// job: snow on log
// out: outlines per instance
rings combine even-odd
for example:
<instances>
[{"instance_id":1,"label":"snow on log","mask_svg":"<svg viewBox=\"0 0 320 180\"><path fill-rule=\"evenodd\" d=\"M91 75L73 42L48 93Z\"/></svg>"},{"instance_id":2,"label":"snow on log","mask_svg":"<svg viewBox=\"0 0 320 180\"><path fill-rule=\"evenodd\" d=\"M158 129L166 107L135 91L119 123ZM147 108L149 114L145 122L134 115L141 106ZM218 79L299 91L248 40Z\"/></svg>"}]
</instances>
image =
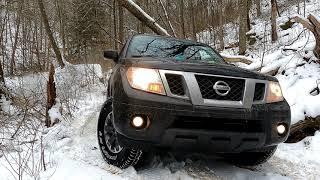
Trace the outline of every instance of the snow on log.
<instances>
[{"instance_id":1,"label":"snow on log","mask_svg":"<svg viewBox=\"0 0 320 180\"><path fill-rule=\"evenodd\" d=\"M302 24L302 26L312 32L314 36L316 41L316 45L313 51L315 55L319 60L320 58L320 18L312 14L309 14L307 18L305 18L299 15L295 15L295 16L289 19L293 20L295 22Z\"/></svg>"},{"instance_id":2,"label":"snow on log","mask_svg":"<svg viewBox=\"0 0 320 180\"><path fill-rule=\"evenodd\" d=\"M248 65L252 64L253 61L254 60L248 57L239 55L240 56L233 56L225 54L220 53L222 54L221 55L224 59L226 62L231 63L240 62Z\"/></svg>"},{"instance_id":3,"label":"snow on log","mask_svg":"<svg viewBox=\"0 0 320 180\"><path fill-rule=\"evenodd\" d=\"M170 34L163 28L151 17L139 7L136 3L131 0L118 0L123 7L124 7L137 18L142 22L146 24L149 28L157 34L161 35L170 36Z\"/></svg>"}]
</instances>

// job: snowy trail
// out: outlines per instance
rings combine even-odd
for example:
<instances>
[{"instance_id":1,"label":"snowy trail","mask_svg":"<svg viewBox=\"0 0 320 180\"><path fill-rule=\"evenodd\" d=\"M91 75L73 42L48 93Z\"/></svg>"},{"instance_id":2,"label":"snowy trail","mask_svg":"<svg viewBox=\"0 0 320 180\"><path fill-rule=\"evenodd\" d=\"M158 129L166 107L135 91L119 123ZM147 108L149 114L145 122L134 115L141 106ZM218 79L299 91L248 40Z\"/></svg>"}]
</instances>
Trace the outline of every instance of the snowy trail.
<instances>
[{"instance_id":1,"label":"snowy trail","mask_svg":"<svg viewBox=\"0 0 320 180\"><path fill-rule=\"evenodd\" d=\"M162 179L320 179L320 169L319 165L310 163L293 163L275 156L266 164L251 169L249 168L241 168L228 164L220 159L215 157L207 159L200 159L196 161L187 160L187 162L171 162L165 165L162 162L148 169L136 172L132 167L125 170L121 170L113 166L109 165L103 160L98 147L96 135L96 126L100 108L89 109L89 113L84 116L84 121L79 124L73 124L74 128L79 128L79 134L73 140L72 144L68 150L64 154L73 161L81 163L84 168L88 167L96 175L91 177L91 179L97 179L95 178L103 179L110 176L122 179L149 179L153 180Z\"/></svg>"}]
</instances>

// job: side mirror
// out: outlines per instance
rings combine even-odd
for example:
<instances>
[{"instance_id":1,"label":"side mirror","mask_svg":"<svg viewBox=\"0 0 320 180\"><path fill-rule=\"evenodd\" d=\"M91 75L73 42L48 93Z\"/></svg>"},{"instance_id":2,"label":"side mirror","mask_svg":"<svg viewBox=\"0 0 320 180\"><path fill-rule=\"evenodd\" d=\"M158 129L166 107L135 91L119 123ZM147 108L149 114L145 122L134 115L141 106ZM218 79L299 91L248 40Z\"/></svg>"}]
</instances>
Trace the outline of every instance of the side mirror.
<instances>
[{"instance_id":1,"label":"side mirror","mask_svg":"<svg viewBox=\"0 0 320 180\"><path fill-rule=\"evenodd\" d=\"M113 50L106 50L108 51L104 51L104 57L108 59L112 59L115 63L117 63L119 56L118 52Z\"/></svg>"}]
</instances>

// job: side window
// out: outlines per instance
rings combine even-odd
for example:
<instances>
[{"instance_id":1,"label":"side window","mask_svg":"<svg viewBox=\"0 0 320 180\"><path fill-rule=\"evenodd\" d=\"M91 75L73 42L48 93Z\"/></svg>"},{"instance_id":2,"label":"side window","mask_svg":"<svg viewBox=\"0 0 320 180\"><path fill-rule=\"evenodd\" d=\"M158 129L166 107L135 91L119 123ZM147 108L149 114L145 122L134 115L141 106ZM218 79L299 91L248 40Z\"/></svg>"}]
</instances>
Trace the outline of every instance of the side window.
<instances>
[{"instance_id":1,"label":"side window","mask_svg":"<svg viewBox=\"0 0 320 180\"><path fill-rule=\"evenodd\" d=\"M211 53L211 49L207 47L199 46L190 46L192 47L188 47L185 51L184 54L186 58L186 60L196 60L207 61L213 59L220 59L220 57L216 54Z\"/></svg>"},{"instance_id":2,"label":"side window","mask_svg":"<svg viewBox=\"0 0 320 180\"><path fill-rule=\"evenodd\" d=\"M195 46L191 46L187 48L186 48L185 52L184 52L186 60L201 60L201 56L199 52L199 49Z\"/></svg>"},{"instance_id":3,"label":"side window","mask_svg":"<svg viewBox=\"0 0 320 180\"><path fill-rule=\"evenodd\" d=\"M200 56L201 56L201 60L210 59L211 57L211 55L206 51L201 49L199 52Z\"/></svg>"}]
</instances>

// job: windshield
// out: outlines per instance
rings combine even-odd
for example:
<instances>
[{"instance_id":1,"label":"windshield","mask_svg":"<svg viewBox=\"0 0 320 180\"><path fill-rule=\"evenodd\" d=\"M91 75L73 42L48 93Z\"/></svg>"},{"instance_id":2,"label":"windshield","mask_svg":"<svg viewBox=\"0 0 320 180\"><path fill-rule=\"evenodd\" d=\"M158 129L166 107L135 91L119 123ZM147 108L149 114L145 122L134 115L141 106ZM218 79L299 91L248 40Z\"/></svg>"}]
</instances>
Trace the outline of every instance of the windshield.
<instances>
[{"instance_id":1,"label":"windshield","mask_svg":"<svg viewBox=\"0 0 320 180\"><path fill-rule=\"evenodd\" d=\"M176 62L193 63L224 63L224 61L221 56L220 56L210 47L206 45L198 43L194 43L190 41L176 40L178 39L149 36L135 36L131 41L127 53L126 57L146 57L165 58Z\"/></svg>"}]
</instances>

